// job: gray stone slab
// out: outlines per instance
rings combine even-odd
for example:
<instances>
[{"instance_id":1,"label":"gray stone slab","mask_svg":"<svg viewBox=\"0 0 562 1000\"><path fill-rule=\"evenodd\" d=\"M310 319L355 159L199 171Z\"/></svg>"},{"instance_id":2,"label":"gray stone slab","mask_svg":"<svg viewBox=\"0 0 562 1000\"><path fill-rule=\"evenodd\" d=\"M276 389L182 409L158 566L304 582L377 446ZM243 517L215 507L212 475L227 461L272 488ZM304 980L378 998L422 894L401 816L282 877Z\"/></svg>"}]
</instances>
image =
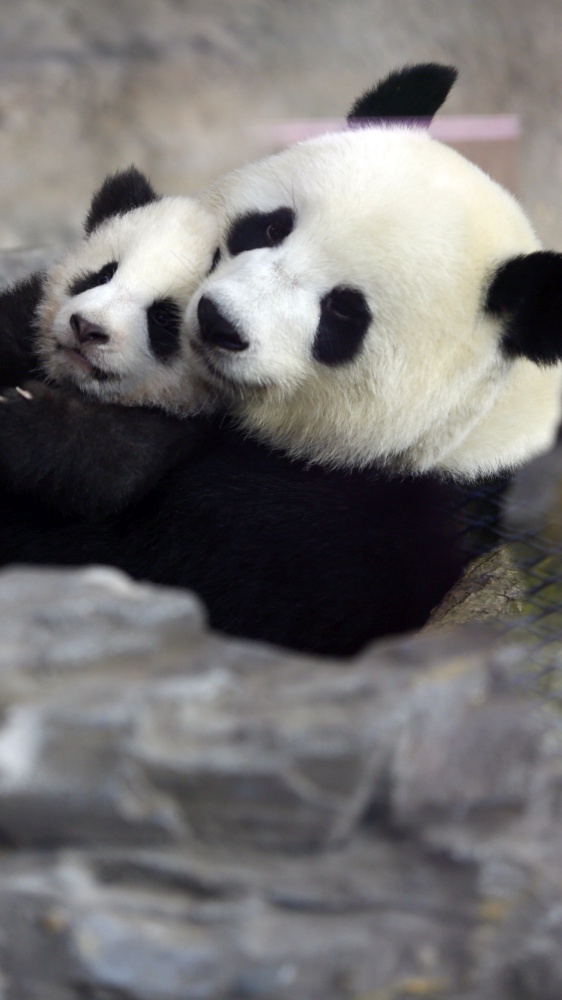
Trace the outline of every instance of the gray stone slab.
<instances>
[{"instance_id":1,"label":"gray stone slab","mask_svg":"<svg viewBox=\"0 0 562 1000\"><path fill-rule=\"evenodd\" d=\"M552 1000L562 988L558 938L562 888L562 842L559 834L562 779L562 732L559 715L531 698L527 650L473 629L377 644L348 663L312 658L208 633L200 603L190 594L137 584L109 569L35 571L15 568L0 572L0 706L0 834L5 848L0 858L0 963L6 1000L125 1000L304 1000L393 1000L421 996L459 1000Z\"/></svg>"}]
</instances>

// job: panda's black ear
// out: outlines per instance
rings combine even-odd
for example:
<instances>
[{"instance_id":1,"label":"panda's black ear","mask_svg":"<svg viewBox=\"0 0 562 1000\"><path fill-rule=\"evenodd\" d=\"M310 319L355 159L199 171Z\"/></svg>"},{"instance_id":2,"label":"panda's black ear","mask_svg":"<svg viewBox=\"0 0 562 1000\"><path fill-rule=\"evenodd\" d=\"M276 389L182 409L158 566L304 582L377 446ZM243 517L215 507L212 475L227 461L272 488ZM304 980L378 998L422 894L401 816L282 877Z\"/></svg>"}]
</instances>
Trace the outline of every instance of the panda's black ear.
<instances>
[{"instance_id":1,"label":"panda's black ear","mask_svg":"<svg viewBox=\"0 0 562 1000\"><path fill-rule=\"evenodd\" d=\"M389 119L407 120L412 119L423 120L424 125L428 125L434 115L444 102L459 73L454 67L433 63L408 66L393 72L355 102L347 118L349 125L365 125L378 124Z\"/></svg>"},{"instance_id":2,"label":"panda's black ear","mask_svg":"<svg viewBox=\"0 0 562 1000\"><path fill-rule=\"evenodd\" d=\"M159 199L148 179L136 167L132 166L107 177L100 188L94 195L84 225L85 235L90 235L103 221L114 216L123 215L135 208L141 207Z\"/></svg>"},{"instance_id":3,"label":"panda's black ear","mask_svg":"<svg viewBox=\"0 0 562 1000\"><path fill-rule=\"evenodd\" d=\"M503 350L508 357L524 357L540 365L554 364L562 360L562 254L551 251L538 251L525 255L517 256L502 264L494 274L488 290L485 307L488 313L498 317L503 321Z\"/></svg>"}]
</instances>

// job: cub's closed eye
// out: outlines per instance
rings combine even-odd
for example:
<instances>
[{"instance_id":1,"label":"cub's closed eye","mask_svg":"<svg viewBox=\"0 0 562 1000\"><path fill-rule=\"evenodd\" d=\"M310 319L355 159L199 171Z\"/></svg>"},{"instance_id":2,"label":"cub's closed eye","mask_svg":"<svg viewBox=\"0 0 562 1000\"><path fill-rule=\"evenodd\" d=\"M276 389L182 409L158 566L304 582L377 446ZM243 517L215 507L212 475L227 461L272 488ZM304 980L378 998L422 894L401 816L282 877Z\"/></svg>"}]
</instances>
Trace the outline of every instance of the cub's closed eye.
<instances>
[{"instance_id":1,"label":"cub's closed eye","mask_svg":"<svg viewBox=\"0 0 562 1000\"><path fill-rule=\"evenodd\" d=\"M215 270L219 263L221 259L221 250L217 247L213 255L210 269L208 273L211 274Z\"/></svg>"},{"instance_id":2,"label":"cub's closed eye","mask_svg":"<svg viewBox=\"0 0 562 1000\"><path fill-rule=\"evenodd\" d=\"M111 261L95 272L91 271L80 275L68 286L68 291L69 295L74 296L88 290L108 283L113 277L118 267L118 261Z\"/></svg>"},{"instance_id":3,"label":"cub's closed eye","mask_svg":"<svg viewBox=\"0 0 562 1000\"><path fill-rule=\"evenodd\" d=\"M282 207L271 212L263 213L250 213L237 219L231 227L227 241L228 252L234 256L247 251L262 248L274 247L280 245L295 228L296 220L295 212L290 207Z\"/></svg>"},{"instance_id":4,"label":"cub's closed eye","mask_svg":"<svg viewBox=\"0 0 562 1000\"><path fill-rule=\"evenodd\" d=\"M151 314L151 318L154 322L163 327L170 326L173 321L172 316L164 312L155 312Z\"/></svg>"},{"instance_id":5,"label":"cub's closed eye","mask_svg":"<svg viewBox=\"0 0 562 1000\"><path fill-rule=\"evenodd\" d=\"M175 303L169 303L164 302L160 303L155 303L149 308L148 313L150 321L157 324L162 327L176 330L179 326L181 319L181 315L180 310Z\"/></svg>"},{"instance_id":6,"label":"cub's closed eye","mask_svg":"<svg viewBox=\"0 0 562 1000\"><path fill-rule=\"evenodd\" d=\"M118 266L117 262L113 261L104 266L98 273L98 285L107 284L113 277L116 271Z\"/></svg>"}]
</instances>

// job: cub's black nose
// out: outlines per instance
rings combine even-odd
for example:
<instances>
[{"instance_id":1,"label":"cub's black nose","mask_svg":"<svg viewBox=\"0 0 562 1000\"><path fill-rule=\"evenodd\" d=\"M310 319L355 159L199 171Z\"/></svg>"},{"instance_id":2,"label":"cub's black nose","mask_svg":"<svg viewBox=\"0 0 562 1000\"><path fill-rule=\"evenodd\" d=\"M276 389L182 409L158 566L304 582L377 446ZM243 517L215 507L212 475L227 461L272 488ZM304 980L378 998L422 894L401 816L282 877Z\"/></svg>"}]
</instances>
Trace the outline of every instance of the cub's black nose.
<instances>
[{"instance_id":1,"label":"cub's black nose","mask_svg":"<svg viewBox=\"0 0 562 1000\"><path fill-rule=\"evenodd\" d=\"M72 314L69 321L76 338L80 344L91 343L103 344L109 341L109 335L99 326L91 322L78 314Z\"/></svg>"},{"instance_id":2,"label":"cub's black nose","mask_svg":"<svg viewBox=\"0 0 562 1000\"><path fill-rule=\"evenodd\" d=\"M249 346L247 342L243 340L236 328L219 310L210 298L203 295L199 302L197 310L201 340L206 344L212 347L218 347L231 351L243 351Z\"/></svg>"}]
</instances>

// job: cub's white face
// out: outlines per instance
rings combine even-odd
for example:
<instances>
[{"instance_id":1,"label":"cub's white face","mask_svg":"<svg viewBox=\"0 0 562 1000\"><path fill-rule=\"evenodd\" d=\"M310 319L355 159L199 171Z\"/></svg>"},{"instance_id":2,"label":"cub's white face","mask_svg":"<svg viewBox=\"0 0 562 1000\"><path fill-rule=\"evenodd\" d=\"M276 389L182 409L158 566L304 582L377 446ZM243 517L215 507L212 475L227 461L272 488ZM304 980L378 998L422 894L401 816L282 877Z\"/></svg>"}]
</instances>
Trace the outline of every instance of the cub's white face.
<instances>
[{"instance_id":1,"label":"cub's white face","mask_svg":"<svg viewBox=\"0 0 562 1000\"><path fill-rule=\"evenodd\" d=\"M217 237L216 222L208 210L189 197L167 197L103 221L50 271L37 317L39 351L45 375L62 385L71 385L106 402L118 402L130 405L157 404L173 412L203 408L210 394L192 371L182 330L183 314L190 298L210 268Z\"/></svg>"},{"instance_id":2,"label":"cub's white face","mask_svg":"<svg viewBox=\"0 0 562 1000\"><path fill-rule=\"evenodd\" d=\"M418 471L435 468L470 477L515 464L550 444L559 412L560 368L542 369L525 359L509 359L502 351L500 321L484 308L487 288L495 269L511 256L534 251L540 244L517 202L476 167L420 130L395 127L360 129L314 139L229 175L207 193L207 203L221 220L221 260L192 301L186 315L195 362L206 380L230 396L243 424L259 436L296 454L336 465L365 465L376 461Z\"/></svg>"}]
</instances>

